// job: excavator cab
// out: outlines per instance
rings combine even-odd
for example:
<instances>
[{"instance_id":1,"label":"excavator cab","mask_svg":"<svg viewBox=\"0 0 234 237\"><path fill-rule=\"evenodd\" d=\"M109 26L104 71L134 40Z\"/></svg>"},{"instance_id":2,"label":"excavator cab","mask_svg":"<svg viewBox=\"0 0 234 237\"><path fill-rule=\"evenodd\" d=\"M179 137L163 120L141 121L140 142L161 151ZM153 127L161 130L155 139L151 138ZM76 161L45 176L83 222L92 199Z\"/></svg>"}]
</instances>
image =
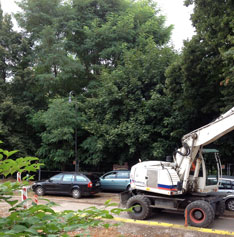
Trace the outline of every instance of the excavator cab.
<instances>
[{"instance_id":1,"label":"excavator cab","mask_svg":"<svg viewBox=\"0 0 234 237\"><path fill-rule=\"evenodd\" d=\"M198 174L194 175L195 168L196 164L192 164L191 166L189 178L193 188L192 187L193 191L198 192L204 193L211 192L215 192L218 190L219 180L222 175L221 163L220 160L219 155L219 151L215 149L204 149L200 152L198 157L201 158L200 168L199 169Z\"/></svg>"},{"instance_id":2,"label":"excavator cab","mask_svg":"<svg viewBox=\"0 0 234 237\"><path fill-rule=\"evenodd\" d=\"M221 163L219 155L219 151L215 149L203 149L203 155L204 161L206 165L206 186L219 185L219 181L222 176L222 170Z\"/></svg>"}]
</instances>

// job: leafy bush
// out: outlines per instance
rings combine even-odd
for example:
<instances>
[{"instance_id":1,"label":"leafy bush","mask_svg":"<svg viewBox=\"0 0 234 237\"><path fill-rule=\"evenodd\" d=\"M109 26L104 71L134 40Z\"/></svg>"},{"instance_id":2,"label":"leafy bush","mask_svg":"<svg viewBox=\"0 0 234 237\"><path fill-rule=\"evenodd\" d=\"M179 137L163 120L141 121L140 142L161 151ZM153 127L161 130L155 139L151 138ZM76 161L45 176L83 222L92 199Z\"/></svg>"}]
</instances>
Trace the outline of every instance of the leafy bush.
<instances>
[{"instance_id":1,"label":"leafy bush","mask_svg":"<svg viewBox=\"0 0 234 237\"><path fill-rule=\"evenodd\" d=\"M112 219L114 214L119 214L124 209L114 208L109 211L104 209L100 210L95 207L91 207L83 210L78 210L77 212L71 211L55 212L51 207L56 204L47 200L47 204L43 205L37 205L29 198L23 202L20 202L14 199L13 195L14 191L21 190L23 185L28 185L28 181L24 181L21 183L8 181L0 184L0 201L6 201L10 206L8 211L9 215L6 217L0 217L0 236L69 236L67 232L78 229L84 229L101 225L105 227L109 227L109 224L104 222L103 219ZM42 164L38 162L38 158L32 157L19 158L15 160L8 158L18 151L9 152L0 148L0 175L6 176L11 175L17 172L35 172ZM23 206L25 201L29 202L30 200L32 205L26 210ZM111 203L108 200L105 204L105 208L116 205L115 203Z\"/></svg>"}]
</instances>

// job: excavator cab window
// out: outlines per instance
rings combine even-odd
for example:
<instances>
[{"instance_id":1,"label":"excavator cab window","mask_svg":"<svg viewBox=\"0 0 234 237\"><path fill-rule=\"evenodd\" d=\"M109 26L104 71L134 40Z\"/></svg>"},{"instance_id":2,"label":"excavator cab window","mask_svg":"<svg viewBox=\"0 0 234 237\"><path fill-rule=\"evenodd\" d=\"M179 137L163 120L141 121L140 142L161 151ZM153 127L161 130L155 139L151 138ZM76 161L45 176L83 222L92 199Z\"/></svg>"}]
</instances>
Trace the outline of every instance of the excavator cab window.
<instances>
[{"instance_id":1,"label":"excavator cab window","mask_svg":"<svg viewBox=\"0 0 234 237\"><path fill-rule=\"evenodd\" d=\"M195 171L196 165L196 159L192 164L190 170L190 175L193 176ZM203 177L203 168L201 164L199 171L198 176L199 177Z\"/></svg>"},{"instance_id":2,"label":"excavator cab window","mask_svg":"<svg viewBox=\"0 0 234 237\"><path fill-rule=\"evenodd\" d=\"M218 150L214 149L203 149L203 157L205 162L206 168L206 186L215 185L217 185L218 181L218 180L220 176L219 171L220 173L220 161L218 155Z\"/></svg>"}]
</instances>

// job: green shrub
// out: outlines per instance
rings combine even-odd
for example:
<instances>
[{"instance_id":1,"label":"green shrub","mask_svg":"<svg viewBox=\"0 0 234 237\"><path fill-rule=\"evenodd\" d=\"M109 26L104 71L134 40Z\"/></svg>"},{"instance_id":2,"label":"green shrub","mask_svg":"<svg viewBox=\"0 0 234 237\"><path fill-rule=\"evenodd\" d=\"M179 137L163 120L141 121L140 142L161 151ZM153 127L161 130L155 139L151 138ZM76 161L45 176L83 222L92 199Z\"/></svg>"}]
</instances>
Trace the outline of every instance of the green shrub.
<instances>
[{"instance_id":1,"label":"green shrub","mask_svg":"<svg viewBox=\"0 0 234 237\"><path fill-rule=\"evenodd\" d=\"M13 195L14 191L21 190L23 185L28 185L28 181L24 181L21 183L8 181L0 184L0 202L4 201L10 204L7 217L0 217L0 236L65 236L69 236L67 232L79 229L86 229L90 227L102 226L109 227L109 224L104 221L104 219L112 219L114 214L118 214L125 210L117 208L114 208L109 211L105 209L108 207L118 205L107 200L104 209L99 209L95 207L91 207L83 210L56 212L51 207L56 204L48 200L45 205L36 205L30 197L23 202L15 201ZM42 164L38 162L38 158L32 157L19 158L14 160L9 158L11 156L17 152L17 151L8 152L8 151L0 149L0 175L6 176L15 174L17 172L35 172ZM31 203L30 208L24 209L24 202L26 201Z\"/></svg>"}]
</instances>

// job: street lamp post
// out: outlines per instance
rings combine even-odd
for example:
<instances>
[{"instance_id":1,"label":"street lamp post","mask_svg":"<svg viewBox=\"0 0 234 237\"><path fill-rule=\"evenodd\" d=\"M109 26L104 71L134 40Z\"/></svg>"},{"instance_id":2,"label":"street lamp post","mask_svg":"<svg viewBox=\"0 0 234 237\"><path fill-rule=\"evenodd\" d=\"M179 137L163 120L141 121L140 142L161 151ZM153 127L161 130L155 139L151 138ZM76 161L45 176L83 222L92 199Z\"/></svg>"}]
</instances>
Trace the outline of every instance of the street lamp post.
<instances>
[{"instance_id":1,"label":"street lamp post","mask_svg":"<svg viewBox=\"0 0 234 237\"><path fill-rule=\"evenodd\" d=\"M77 143L77 124L75 127L75 148L74 146L75 150L74 150L75 152L75 172L79 172L79 163L78 158ZM70 91L69 94L69 103L73 102L72 101L72 99L73 91ZM75 103L75 109L77 115L77 107Z\"/></svg>"}]
</instances>

